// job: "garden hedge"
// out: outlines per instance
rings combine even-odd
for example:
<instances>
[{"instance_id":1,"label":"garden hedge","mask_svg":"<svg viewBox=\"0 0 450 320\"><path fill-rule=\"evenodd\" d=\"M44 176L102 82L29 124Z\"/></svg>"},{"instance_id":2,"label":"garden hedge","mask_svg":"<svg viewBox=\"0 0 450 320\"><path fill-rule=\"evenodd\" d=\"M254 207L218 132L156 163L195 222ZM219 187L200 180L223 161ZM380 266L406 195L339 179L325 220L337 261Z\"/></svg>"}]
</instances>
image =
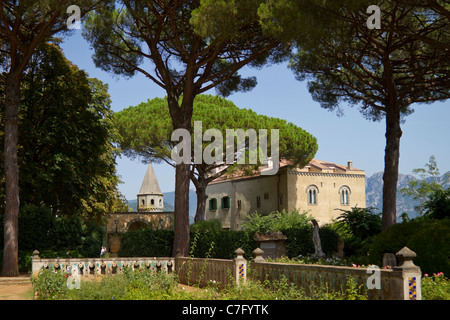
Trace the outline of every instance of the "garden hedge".
<instances>
[{"instance_id":1,"label":"garden hedge","mask_svg":"<svg viewBox=\"0 0 450 320\"><path fill-rule=\"evenodd\" d=\"M417 254L417 258L414 259L414 263L420 267L423 273L429 274L442 272L446 275L450 275L450 219L437 220L429 219L416 219L409 222L399 223L394 225L383 231L378 235L374 237L368 252L370 262L381 266L383 254L388 252L395 253L405 246L411 249Z\"/></svg>"},{"instance_id":2,"label":"garden hedge","mask_svg":"<svg viewBox=\"0 0 450 320\"><path fill-rule=\"evenodd\" d=\"M235 231L221 230L219 231L202 231L190 232L190 242L191 254L196 257L205 257L223 259L231 259L235 257L234 251L238 248L244 249L246 259L251 259L253 250L258 247L258 243L253 239L253 235L246 231ZM145 257L164 256L171 256L172 252L173 235L173 231L163 230L142 229L123 234L121 248L119 255L125 257L130 257L141 256ZM288 238L286 241L287 253L290 258L314 253L314 246L312 240L312 227L306 226L303 228L287 229L282 231ZM338 239L337 233L330 228L325 226L320 228L319 234L320 234L323 251L330 256L335 252Z\"/></svg>"}]
</instances>

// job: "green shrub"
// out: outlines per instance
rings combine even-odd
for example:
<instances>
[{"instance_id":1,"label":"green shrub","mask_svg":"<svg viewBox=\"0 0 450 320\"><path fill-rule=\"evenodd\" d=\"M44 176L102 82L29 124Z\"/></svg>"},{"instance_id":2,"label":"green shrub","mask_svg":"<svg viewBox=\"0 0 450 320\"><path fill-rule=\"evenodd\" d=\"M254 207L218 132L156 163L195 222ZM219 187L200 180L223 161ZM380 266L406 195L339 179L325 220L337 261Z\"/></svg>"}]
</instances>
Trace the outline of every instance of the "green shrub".
<instances>
[{"instance_id":1,"label":"green shrub","mask_svg":"<svg viewBox=\"0 0 450 320\"><path fill-rule=\"evenodd\" d=\"M375 236L369 250L370 263L381 265L383 254L387 252L395 253L405 246L411 249L417 254L417 258L414 259L414 263L419 266L424 273L435 273L444 272L444 274L450 274L450 264L448 258L450 255L450 220L415 219L409 222L394 225Z\"/></svg>"},{"instance_id":2,"label":"green shrub","mask_svg":"<svg viewBox=\"0 0 450 320\"><path fill-rule=\"evenodd\" d=\"M282 233L287 236L287 240L285 242L288 257L308 256L314 253L314 244L312 239L313 229L312 225L309 224L302 227L285 229L281 230ZM329 256L333 255L336 252L337 244L339 237L338 233L329 225L324 225L319 228L319 234L321 241L322 249L325 254Z\"/></svg>"},{"instance_id":3,"label":"green shrub","mask_svg":"<svg viewBox=\"0 0 450 320\"><path fill-rule=\"evenodd\" d=\"M336 231L331 225L327 224L322 226L319 229L319 234L321 242L323 252L327 255L330 256L336 253L338 240L339 240L339 235Z\"/></svg>"},{"instance_id":4,"label":"green shrub","mask_svg":"<svg viewBox=\"0 0 450 320\"><path fill-rule=\"evenodd\" d=\"M218 232L202 232L198 233L196 244L194 250L191 254L196 257L205 258L210 249L211 243L215 244L210 256L210 258L225 259L231 259L235 258L235 250L239 248L245 251L244 257L247 259L251 259L253 250L254 250L258 247L258 243L254 241L251 234L246 231L236 231L222 230ZM191 244L195 237L195 233L191 232L190 239L191 237Z\"/></svg>"},{"instance_id":5,"label":"green shrub","mask_svg":"<svg viewBox=\"0 0 450 320\"><path fill-rule=\"evenodd\" d=\"M265 233L284 230L288 229L292 229L301 228L307 225L313 219L305 212L300 213L297 209L288 212L284 210L280 212L274 212L267 215L264 215L257 212L250 214L247 220L243 224L243 228L247 231L252 234L259 233Z\"/></svg>"},{"instance_id":6,"label":"green shrub","mask_svg":"<svg viewBox=\"0 0 450 320\"><path fill-rule=\"evenodd\" d=\"M31 278L33 289L37 294L37 298L47 300L58 299L62 299L67 295L68 289L67 283L68 273L55 271L48 269L41 269L37 276L31 276Z\"/></svg>"},{"instance_id":7,"label":"green shrub","mask_svg":"<svg viewBox=\"0 0 450 320\"><path fill-rule=\"evenodd\" d=\"M250 233L250 234L261 233L266 233L270 232L277 231L274 224L273 217L271 214L267 215L263 215L257 212L254 213L249 215L246 221L243 222L243 229Z\"/></svg>"},{"instance_id":8,"label":"green shrub","mask_svg":"<svg viewBox=\"0 0 450 320\"><path fill-rule=\"evenodd\" d=\"M207 220L198 222L194 224L190 225L190 231L195 233L196 232L218 232L223 230L221 220L217 219L213 219L211 220Z\"/></svg>"},{"instance_id":9,"label":"green shrub","mask_svg":"<svg viewBox=\"0 0 450 320\"><path fill-rule=\"evenodd\" d=\"M435 221L424 225L424 227L412 235L407 244L407 246L417 254L417 258L413 259L415 264L421 267L423 273L436 273L443 272L447 275L450 275L450 220L445 223Z\"/></svg>"},{"instance_id":10,"label":"green shrub","mask_svg":"<svg viewBox=\"0 0 450 320\"><path fill-rule=\"evenodd\" d=\"M282 233L288 238L285 242L288 257L297 257L301 255L304 256L314 253L314 245L312 240L312 236L313 232L312 226L303 226L305 227L286 229L282 230Z\"/></svg>"},{"instance_id":11,"label":"green shrub","mask_svg":"<svg viewBox=\"0 0 450 320\"><path fill-rule=\"evenodd\" d=\"M427 216L433 219L450 219L450 188L445 189L438 189L432 192L429 196L427 200L422 205L424 209Z\"/></svg>"},{"instance_id":12,"label":"green shrub","mask_svg":"<svg viewBox=\"0 0 450 320\"><path fill-rule=\"evenodd\" d=\"M354 207L350 210L346 210L338 209L343 212L336 220L338 227L350 232L353 237L360 240L364 240L369 237L373 236L377 234L381 231L381 219L380 214L374 212L376 208L371 207L369 208L362 208Z\"/></svg>"},{"instance_id":13,"label":"green shrub","mask_svg":"<svg viewBox=\"0 0 450 320\"><path fill-rule=\"evenodd\" d=\"M178 277L174 274L167 274L163 272L155 272L150 269L145 268L134 270L130 268L125 268L123 273L111 276L106 276L102 277L101 281L82 281L79 289L70 290L66 295L67 299L78 300L145 300L168 299L173 295L178 283Z\"/></svg>"},{"instance_id":14,"label":"green shrub","mask_svg":"<svg viewBox=\"0 0 450 320\"><path fill-rule=\"evenodd\" d=\"M121 236L121 247L119 255L123 257L168 257L172 255L173 236L174 237L173 231L169 230L154 230L149 228L133 231L129 231Z\"/></svg>"},{"instance_id":15,"label":"green shrub","mask_svg":"<svg viewBox=\"0 0 450 320\"><path fill-rule=\"evenodd\" d=\"M450 280L441 272L430 276L425 273L423 277L421 282L422 288L422 300L450 300Z\"/></svg>"}]
</instances>

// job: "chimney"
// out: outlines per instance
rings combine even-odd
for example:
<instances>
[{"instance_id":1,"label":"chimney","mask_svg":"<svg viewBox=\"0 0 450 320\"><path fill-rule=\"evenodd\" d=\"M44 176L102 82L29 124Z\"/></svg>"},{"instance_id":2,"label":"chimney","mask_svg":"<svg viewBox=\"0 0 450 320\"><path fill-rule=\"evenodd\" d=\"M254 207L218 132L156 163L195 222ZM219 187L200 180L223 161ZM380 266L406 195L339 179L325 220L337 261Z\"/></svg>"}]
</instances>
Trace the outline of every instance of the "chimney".
<instances>
[{"instance_id":1,"label":"chimney","mask_svg":"<svg viewBox=\"0 0 450 320\"><path fill-rule=\"evenodd\" d=\"M348 161L348 170L353 170L353 162L352 161Z\"/></svg>"}]
</instances>

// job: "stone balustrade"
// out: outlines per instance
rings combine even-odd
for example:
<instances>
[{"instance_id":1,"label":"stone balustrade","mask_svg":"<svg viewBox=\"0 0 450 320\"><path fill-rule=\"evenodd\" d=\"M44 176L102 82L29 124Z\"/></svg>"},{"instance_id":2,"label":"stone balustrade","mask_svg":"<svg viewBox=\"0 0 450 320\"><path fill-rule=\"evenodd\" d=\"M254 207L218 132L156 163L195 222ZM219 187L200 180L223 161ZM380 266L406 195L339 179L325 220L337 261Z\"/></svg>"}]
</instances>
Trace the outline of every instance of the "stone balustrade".
<instances>
[{"instance_id":1,"label":"stone balustrade","mask_svg":"<svg viewBox=\"0 0 450 320\"><path fill-rule=\"evenodd\" d=\"M167 257L150 257L128 258L124 257L116 258L39 258L39 251L33 251L32 264L32 274L37 275L42 268L47 269L59 270L72 273L76 271L78 275L86 277L91 276L96 276L114 274L122 272L124 268L129 267L134 270L137 269L151 268L152 270L170 273L175 271L175 258Z\"/></svg>"},{"instance_id":2,"label":"stone balustrade","mask_svg":"<svg viewBox=\"0 0 450 320\"><path fill-rule=\"evenodd\" d=\"M355 280L358 286L362 285L370 300L421 300L421 269L412 263L417 254L405 247L396 254L399 264L391 269L346 267L342 266L297 264L286 263L266 262L263 256L264 252L259 248L252 252L255 257L250 264L248 277L254 280L260 281L280 279L284 277L290 282L304 289L307 294L312 287L326 287L330 290L340 291L344 289L350 276ZM151 258L102 258L40 259L38 251L35 251L32 261L32 271L35 276L43 268L75 272L85 277L119 273L126 267L130 267L134 270L145 268L170 273L175 271L181 284L196 284L202 286L206 285L209 281L219 282L223 285L245 283L247 279L247 260L243 257L244 251L240 249L236 249L236 259L211 259L184 257L179 256L175 258L168 257L164 258L157 257Z\"/></svg>"}]
</instances>

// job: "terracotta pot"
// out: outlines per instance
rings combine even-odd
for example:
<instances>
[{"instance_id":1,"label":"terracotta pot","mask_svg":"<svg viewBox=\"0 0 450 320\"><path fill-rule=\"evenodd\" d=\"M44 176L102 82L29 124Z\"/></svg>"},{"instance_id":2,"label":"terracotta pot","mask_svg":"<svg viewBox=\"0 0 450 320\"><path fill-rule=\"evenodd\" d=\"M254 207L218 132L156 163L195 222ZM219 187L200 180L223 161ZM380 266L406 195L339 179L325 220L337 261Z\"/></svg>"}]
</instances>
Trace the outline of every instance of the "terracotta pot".
<instances>
[{"instance_id":1,"label":"terracotta pot","mask_svg":"<svg viewBox=\"0 0 450 320\"><path fill-rule=\"evenodd\" d=\"M121 241L119 236L115 235L112 235L109 242L110 246L110 252L112 253L116 253L120 251L121 245Z\"/></svg>"}]
</instances>

